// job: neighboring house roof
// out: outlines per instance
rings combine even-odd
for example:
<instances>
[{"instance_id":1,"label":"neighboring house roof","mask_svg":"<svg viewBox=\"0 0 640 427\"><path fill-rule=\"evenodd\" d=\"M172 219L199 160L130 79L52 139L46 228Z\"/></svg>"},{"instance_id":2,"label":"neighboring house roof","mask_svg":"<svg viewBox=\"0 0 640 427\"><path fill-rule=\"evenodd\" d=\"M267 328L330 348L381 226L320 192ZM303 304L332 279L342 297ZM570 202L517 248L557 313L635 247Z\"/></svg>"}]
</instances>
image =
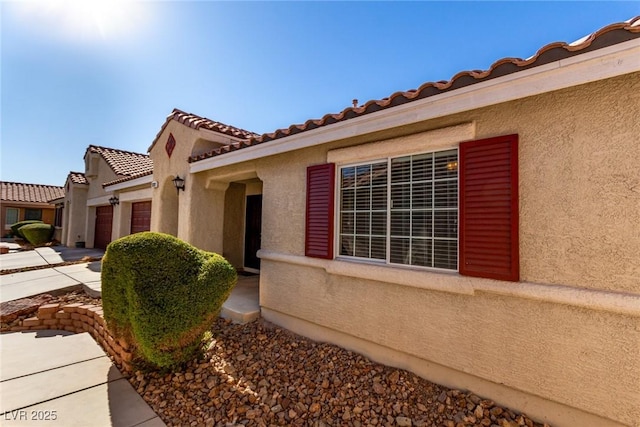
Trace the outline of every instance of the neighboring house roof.
<instances>
[{"instance_id":1,"label":"neighboring house roof","mask_svg":"<svg viewBox=\"0 0 640 427\"><path fill-rule=\"evenodd\" d=\"M417 89L401 92L397 92L385 99L368 101L364 105L348 108L337 114L328 114L319 119L309 120L302 124L292 125L285 129L279 129L273 132L257 136L249 135L246 140L219 147L206 153L188 158L190 163L286 137L303 132L326 126L436 95L469 86L474 84L564 59L580 54L610 46L640 37L640 15L628 21L609 25L573 43L557 42L546 45L537 51L535 55L527 59L513 58L504 58L497 61L486 71L464 71L454 75L449 81L429 82L425 83ZM168 122L179 110L175 110L167 119ZM166 121L160 132L166 127ZM198 117L193 115L187 115L191 117Z\"/></svg>"},{"instance_id":2,"label":"neighboring house roof","mask_svg":"<svg viewBox=\"0 0 640 427\"><path fill-rule=\"evenodd\" d=\"M148 172L153 170L153 164L151 158L146 154L137 153L116 149L92 145L87 148L87 152L97 153L101 155L110 167L117 175L130 177L134 175Z\"/></svg>"},{"instance_id":3,"label":"neighboring house roof","mask_svg":"<svg viewBox=\"0 0 640 427\"><path fill-rule=\"evenodd\" d=\"M87 185L89 184L84 173L80 172L69 172L68 176L68 180L69 180L74 184L82 184Z\"/></svg>"},{"instance_id":4,"label":"neighboring house roof","mask_svg":"<svg viewBox=\"0 0 640 427\"><path fill-rule=\"evenodd\" d=\"M5 182L0 182L1 190L1 194L0 199L4 202L20 202L43 203L47 203L51 200L64 197L64 187L54 186L49 185L31 184L12 182Z\"/></svg>"},{"instance_id":5,"label":"neighboring house roof","mask_svg":"<svg viewBox=\"0 0 640 427\"><path fill-rule=\"evenodd\" d=\"M260 136L256 133L232 126L193 114L182 111L178 109L174 109L167 117L165 121L148 150L150 152L167 126L170 121L174 120L184 125L197 130L204 129L217 132L231 137L245 140L251 138L255 138Z\"/></svg>"},{"instance_id":6,"label":"neighboring house roof","mask_svg":"<svg viewBox=\"0 0 640 427\"><path fill-rule=\"evenodd\" d=\"M136 174L129 176L119 178L102 184L103 187L105 187L116 184L129 181L146 176L154 174L153 173L153 169L146 171Z\"/></svg>"}]
</instances>

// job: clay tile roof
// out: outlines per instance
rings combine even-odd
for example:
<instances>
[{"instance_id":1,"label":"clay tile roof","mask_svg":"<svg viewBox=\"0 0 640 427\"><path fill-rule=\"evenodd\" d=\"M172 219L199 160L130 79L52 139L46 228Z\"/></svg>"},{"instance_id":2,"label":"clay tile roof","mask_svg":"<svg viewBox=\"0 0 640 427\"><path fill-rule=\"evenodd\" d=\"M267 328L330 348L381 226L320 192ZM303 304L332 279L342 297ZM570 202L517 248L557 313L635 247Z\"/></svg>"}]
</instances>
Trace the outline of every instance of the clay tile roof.
<instances>
[{"instance_id":1,"label":"clay tile roof","mask_svg":"<svg viewBox=\"0 0 640 427\"><path fill-rule=\"evenodd\" d=\"M87 148L87 152L91 152L100 154L115 173L121 176L130 176L151 171L153 168L153 163L148 154L136 153L122 150L91 145Z\"/></svg>"},{"instance_id":2,"label":"clay tile roof","mask_svg":"<svg viewBox=\"0 0 640 427\"><path fill-rule=\"evenodd\" d=\"M258 137L256 133L219 122L193 114L182 111L174 108L174 109L167 117L165 121L148 150L149 152L154 146L170 121L174 120L184 125L197 130L200 129L204 129L214 131L234 138L243 139Z\"/></svg>"},{"instance_id":3,"label":"clay tile roof","mask_svg":"<svg viewBox=\"0 0 640 427\"><path fill-rule=\"evenodd\" d=\"M327 114L319 119L308 120L304 123L292 125L285 129L278 129L273 132L257 136L251 136L243 142L221 147L206 153L190 157L188 162L195 162L234 151L336 123L439 94L475 84L481 82L570 57L576 55L610 46L640 37L640 15L625 22L611 24L583 38L572 43L558 42L548 44L539 49L536 54L527 59L513 58L504 58L494 62L488 70L461 71L447 81L429 82L422 84L419 88L401 92L395 92L388 97L380 100L371 100L360 106L350 107L337 114Z\"/></svg>"},{"instance_id":4,"label":"clay tile roof","mask_svg":"<svg viewBox=\"0 0 640 427\"><path fill-rule=\"evenodd\" d=\"M129 176L127 176L116 179L102 184L103 187L105 187L116 184L133 180L134 179L139 178L153 174L153 169L145 171Z\"/></svg>"},{"instance_id":5,"label":"clay tile roof","mask_svg":"<svg viewBox=\"0 0 640 427\"><path fill-rule=\"evenodd\" d=\"M84 173L80 172L71 172L68 174L68 178L72 183L77 184L83 184L88 185L88 182Z\"/></svg>"},{"instance_id":6,"label":"clay tile roof","mask_svg":"<svg viewBox=\"0 0 640 427\"><path fill-rule=\"evenodd\" d=\"M30 184L11 182L5 182L0 182L1 190L1 195L0 199L3 201L16 202L24 202L47 203L51 200L64 197L64 187L54 186L48 185Z\"/></svg>"}]
</instances>

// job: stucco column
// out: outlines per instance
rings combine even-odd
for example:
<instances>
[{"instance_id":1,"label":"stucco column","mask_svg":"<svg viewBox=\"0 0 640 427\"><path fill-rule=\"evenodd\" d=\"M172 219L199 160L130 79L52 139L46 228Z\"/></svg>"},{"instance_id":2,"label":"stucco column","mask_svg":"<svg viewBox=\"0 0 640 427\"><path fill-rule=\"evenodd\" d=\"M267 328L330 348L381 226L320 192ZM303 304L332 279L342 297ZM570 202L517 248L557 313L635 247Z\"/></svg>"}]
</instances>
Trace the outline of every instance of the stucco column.
<instances>
[{"instance_id":1,"label":"stucco column","mask_svg":"<svg viewBox=\"0 0 640 427\"><path fill-rule=\"evenodd\" d=\"M130 234L131 224L131 203L121 201L120 199L120 203L114 207L113 219L112 232L112 241L117 239ZM122 195L120 198L122 199Z\"/></svg>"},{"instance_id":2,"label":"stucco column","mask_svg":"<svg viewBox=\"0 0 640 427\"><path fill-rule=\"evenodd\" d=\"M76 242L81 241L86 241L85 226L87 210L87 190L84 188L74 188L71 196L68 200L68 211L66 236L66 244L70 247L74 247Z\"/></svg>"},{"instance_id":3,"label":"stucco column","mask_svg":"<svg viewBox=\"0 0 640 427\"><path fill-rule=\"evenodd\" d=\"M197 175L189 175L185 183L185 191L180 193L179 209L178 237L201 249L222 254L223 249L224 223L224 209L225 193L230 183L208 180Z\"/></svg>"}]
</instances>

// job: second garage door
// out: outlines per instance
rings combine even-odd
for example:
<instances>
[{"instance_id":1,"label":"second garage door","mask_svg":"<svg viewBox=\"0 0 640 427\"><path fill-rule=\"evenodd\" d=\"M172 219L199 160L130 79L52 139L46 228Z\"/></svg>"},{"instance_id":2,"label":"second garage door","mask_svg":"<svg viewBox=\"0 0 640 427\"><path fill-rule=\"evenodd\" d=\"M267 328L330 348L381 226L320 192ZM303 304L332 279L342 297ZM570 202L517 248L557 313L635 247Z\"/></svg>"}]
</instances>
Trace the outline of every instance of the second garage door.
<instances>
[{"instance_id":1,"label":"second garage door","mask_svg":"<svg viewBox=\"0 0 640 427\"><path fill-rule=\"evenodd\" d=\"M132 203L131 224L131 234L150 230L151 208L151 201Z\"/></svg>"}]
</instances>

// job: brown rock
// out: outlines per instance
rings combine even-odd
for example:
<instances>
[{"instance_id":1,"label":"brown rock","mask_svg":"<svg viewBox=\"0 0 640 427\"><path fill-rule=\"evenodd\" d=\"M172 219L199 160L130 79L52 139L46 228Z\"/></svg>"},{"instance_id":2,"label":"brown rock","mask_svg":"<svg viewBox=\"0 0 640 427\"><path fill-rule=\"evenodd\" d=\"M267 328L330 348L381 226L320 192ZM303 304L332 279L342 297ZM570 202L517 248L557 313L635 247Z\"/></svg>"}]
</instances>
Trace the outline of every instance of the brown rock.
<instances>
[{"instance_id":1,"label":"brown rock","mask_svg":"<svg viewBox=\"0 0 640 427\"><path fill-rule=\"evenodd\" d=\"M397 416L395 420L397 425L400 427L411 427L412 425L412 421L410 418L401 416Z\"/></svg>"},{"instance_id":2,"label":"brown rock","mask_svg":"<svg viewBox=\"0 0 640 427\"><path fill-rule=\"evenodd\" d=\"M388 378L388 382L391 384L397 384L399 380L400 375L399 371L395 371L389 375Z\"/></svg>"},{"instance_id":3,"label":"brown rock","mask_svg":"<svg viewBox=\"0 0 640 427\"><path fill-rule=\"evenodd\" d=\"M381 383L377 382L374 382L373 385L373 391L377 394L381 395L385 393L385 390Z\"/></svg>"},{"instance_id":4,"label":"brown rock","mask_svg":"<svg viewBox=\"0 0 640 427\"><path fill-rule=\"evenodd\" d=\"M342 416L342 420L347 421L351 419L351 414L349 408L346 408Z\"/></svg>"},{"instance_id":5,"label":"brown rock","mask_svg":"<svg viewBox=\"0 0 640 427\"><path fill-rule=\"evenodd\" d=\"M47 294L43 294L30 298L26 298L0 303L0 322L8 323L16 319L20 316L31 314L36 312L39 307L46 304L53 299L53 296Z\"/></svg>"},{"instance_id":6,"label":"brown rock","mask_svg":"<svg viewBox=\"0 0 640 427\"><path fill-rule=\"evenodd\" d=\"M489 410L491 415L496 417L501 415L504 411L501 407L494 407Z\"/></svg>"}]
</instances>

